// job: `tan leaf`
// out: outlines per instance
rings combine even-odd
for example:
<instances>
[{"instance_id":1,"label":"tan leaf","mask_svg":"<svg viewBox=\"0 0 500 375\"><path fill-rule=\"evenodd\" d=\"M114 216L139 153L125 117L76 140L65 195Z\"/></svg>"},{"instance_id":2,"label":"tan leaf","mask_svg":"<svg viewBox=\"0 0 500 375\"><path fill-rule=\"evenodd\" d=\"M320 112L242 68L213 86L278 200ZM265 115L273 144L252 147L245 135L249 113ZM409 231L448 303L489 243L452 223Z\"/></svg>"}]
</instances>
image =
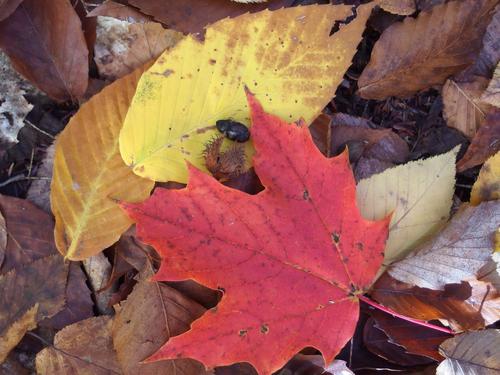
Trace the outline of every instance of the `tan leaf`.
<instances>
[{"instance_id":1,"label":"tan leaf","mask_svg":"<svg viewBox=\"0 0 500 375\"><path fill-rule=\"evenodd\" d=\"M477 205L482 202L500 199L500 152L498 152L486 161L481 169L478 177L472 188L470 202L473 205Z\"/></svg>"},{"instance_id":2,"label":"tan leaf","mask_svg":"<svg viewBox=\"0 0 500 375\"><path fill-rule=\"evenodd\" d=\"M447 80L442 90L443 102L444 106L443 110L443 114L448 126L453 127L461 131L470 138L474 136L479 128L484 122L490 106L480 101L480 96L485 89L488 83L488 79L477 76L471 81L465 81L461 82L452 78Z\"/></svg>"},{"instance_id":3,"label":"tan leaf","mask_svg":"<svg viewBox=\"0 0 500 375\"><path fill-rule=\"evenodd\" d=\"M36 365L37 373L41 375L109 375L115 374L118 375L121 373L113 347L111 336L112 317L107 316L102 316L91 318L68 326L56 334L54 341L54 346L45 348L36 355Z\"/></svg>"},{"instance_id":4,"label":"tan leaf","mask_svg":"<svg viewBox=\"0 0 500 375\"><path fill-rule=\"evenodd\" d=\"M495 69L493 77L490 82L486 90L481 97L481 100L496 107L500 107L500 62Z\"/></svg>"},{"instance_id":5,"label":"tan leaf","mask_svg":"<svg viewBox=\"0 0 500 375\"><path fill-rule=\"evenodd\" d=\"M446 284L460 283L462 281L474 280L479 270L490 260L493 249L493 239L492 235L500 222L500 202L485 202L476 207L465 205L455 214L449 224L441 232L415 251L412 255L392 264L388 271L391 276L405 283L435 290L442 290Z\"/></svg>"},{"instance_id":6,"label":"tan leaf","mask_svg":"<svg viewBox=\"0 0 500 375\"><path fill-rule=\"evenodd\" d=\"M116 203L117 200L134 201L141 201L148 196L153 186L153 182L138 177L124 164L118 150L118 136L122 123L143 69L138 70L118 80L104 89L82 106L57 139L51 193L51 207L56 220L55 237L58 250L67 258L73 260L81 260L98 253L118 240L120 236L130 225L131 221Z\"/></svg>"},{"instance_id":7,"label":"tan leaf","mask_svg":"<svg viewBox=\"0 0 500 375\"><path fill-rule=\"evenodd\" d=\"M458 149L456 148L448 153L424 160L415 161L389 169L381 173L360 181L357 186L357 199L358 205L364 217L371 220L378 220L392 213L389 236L386 246L384 262L385 266L402 258L426 237L436 232L448 219L451 206L455 180L455 159Z\"/></svg>"},{"instance_id":8,"label":"tan leaf","mask_svg":"<svg viewBox=\"0 0 500 375\"><path fill-rule=\"evenodd\" d=\"M415 0L379 0L379 6L386 11L394 14L403 15L410 15L414 13L417 9L416 8Z\"/></svg>"},{"instance_id":9,"label":"tan leaf","mask_svg":"<svg viewBox=\"0 0 500 375\"><path fill-rule=\"evenodd\" d=\"M203 314L204 308L169 286L161 283L142 280L136 286L125 302L123 302L113 324L113 342L124 375L153 375L163 373L167 374L171 373L204 374L203 367L200 363L189 359L178 359L145 364L140 362L152 355L171 337L178 335L188 330L192 322ZM152 268L146 274L152 275ZM151 267L150 263L146 267Z\"/></svg>"},{"instance_id":10,"label":"tan leaf","mask_svg":"<svg viewBox=\"0 0 500 375\"><path fill-rule=\"evenodd\" d=\"M28 329L34 328L35 323L47 317L53 316L63 308L65 300L66 283L68 268L58 253L35 261L19 269L13 269L0 277L0 345L6 352L1 353L0 357L7 355L9 350L14 347ZM38 304L35 319L30 318L33 312L26 315L28 311ZM15 332L15 341L10 335Z\"/></svg>"},{"instance_id":11,"label":"tan leaf","mask_svg":"<svg viewBox=\"0 0 500 375\"><path fill-rule=\"evenodd\" d=\"M33 307L26 311L22 316L6 329L0 337L0 363L2 363L7 357L9 353L21 340L27 331L34 329L37 325L37 321L36 317L38 310L39 305L37 302Z\"/></svg>"},{"instance_id":12,"label":"tan leaf","mask_svg":"<svg viewBox=\"0 0 500 375\"><path fill-rule=\"evenodd\" d=\"M364 70L358 82L360 95L367 99L384 99L391 96L408 97L421 90L443 83L450 76L460 71L472 63L480 49L483 34L492 16L497 0L466 0L452 2L434 7L430 11L420 13L417 18L406 18L403 22L395 24L386 29L374 47L369 64Z\"/></svg>"},{"instance_id":13,"label":"tan leaf","mask_svg":"<svg viewBox=\"0 0 500 375\"><path fill-rule=\"evenodd\" d=\"M0 24L0 47L9 55L16 70L54 99L60 101L75 100L84 94L88 84L88 51L80 19L68 0L24 0L11 15Z\"/></svg>"},{"instance_id":14,"label":"tan leaf","mask_svg":"<svg viewBox=\"0 0 500 375\"><path fill-rule=\"evenodd\" d=\"M462 172L465 170L484 163L488 158L500 150L500 109L492 106L492 109L488 112L484 123L475 135L464 156L458 161L457 166L458 172Z\"/></svg>"},{"instance_id":15,"label":"tan leaf","mask_svg":"<svg viewBox=\"0 0 500 375\"><path fill-rule=\"evenodd\" d=\"M97 27L97 38L95 46L95 59L99 72L102 77L114 80L123 76L131 72L145 63L158 57L165 49L173 47L184 35L178 31L164 29L161 24L152 22L142 23L132 23L108 17L99 17Z\"/></svg>"},{"instance_id":16,"label":"tan leaf","mask_svg":"<svg viewBox=\"0 0 500 375\"><path fill-rule=\"evenodd\" d=\"M446 358L438 367L436 371L437 375L460 375L464 374L479 375L491 375L500 373L500 329L488 329L477 332L468 332L449 339L440 345L440 351Z\"/></svg>"}]
</instances>

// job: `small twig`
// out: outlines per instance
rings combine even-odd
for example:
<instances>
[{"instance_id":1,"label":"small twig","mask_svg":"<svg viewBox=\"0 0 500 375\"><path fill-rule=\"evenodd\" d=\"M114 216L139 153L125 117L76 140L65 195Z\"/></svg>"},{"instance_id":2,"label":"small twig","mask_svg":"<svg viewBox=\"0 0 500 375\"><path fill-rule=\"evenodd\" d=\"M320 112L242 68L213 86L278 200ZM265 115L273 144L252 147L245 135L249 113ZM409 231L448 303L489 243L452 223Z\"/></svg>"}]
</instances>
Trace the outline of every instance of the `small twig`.
<instances>
[{"instance_id":1,"label":"small twig","mask_svg":"<svg viewBox=\"0 0 500 375\"><path fill-rule=\"evenodd\" d=\"M14 182L22 181L27 180L51 180L51 178L49 177L37 177L20 175L16 175L16 176L10 178L3 182L0 182L0 188L8 185Z\"/></svg>"},{"instance_id":2,"label":"small twig","mask_svg":"<svg viewBox=\"0 0 500 375\"><path fill-rule=\"evenodd\" d=\"M47 132L42 129L41 129L29 121L30 120L25 119L24 121L30 126L34 128L36 130L45 135L53 140L56 138L51 134Z\"/></svg>"},{"instance_id":3,"label":"small twig","mask_svg":"<svg viewBox=\"0 0 500 375\"><path fill-rule=\"evenodd\" d=\"M455 335L455 332L447 328L438 326L427 322L422 320L411 318L404 315L398 313L362 295L356 296L362 301L372 306L393 316L413 323L419 325L435 330L450 334L451 335Z\"/></svg>"},{"instance_id":4,"label":"small twig","mask_svg":"<svg viewBox=\"0 0 500 375\"><path fill-rule=\"evenodd\" d=\"M36 149L32 148L30 160L30 163L28 168L28 172L27 176L28 178L31 177L32 170L33 166L34 156L34 150Z\"/></svg>"}]
</instances>

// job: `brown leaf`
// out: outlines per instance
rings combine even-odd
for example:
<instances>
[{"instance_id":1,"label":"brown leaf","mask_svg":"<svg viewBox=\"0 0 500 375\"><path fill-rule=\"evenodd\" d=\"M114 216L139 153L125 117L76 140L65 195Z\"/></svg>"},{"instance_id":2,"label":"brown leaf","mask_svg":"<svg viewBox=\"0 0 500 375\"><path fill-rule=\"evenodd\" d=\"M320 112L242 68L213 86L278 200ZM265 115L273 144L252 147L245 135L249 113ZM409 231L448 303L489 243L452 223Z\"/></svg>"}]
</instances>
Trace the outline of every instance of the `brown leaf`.
<instances>
[{"instance_id":1,"label":"brown leaf","mask_svg":"<svg viewBox=\"0 0 500 375\"><path fill-rule=\"evenodd\" d=\"M0 364L0 374L5 375L30 375L31 373L28 369L23 366L19 360L19 358L17 358L12 354L10 354L4 362Z\"/></svg>"},{"instance_id":2,"label":"brown leaf","mask_svg":"<svg viewBox=\"0 0 500 375\"><path fill-rule=\"evenodd\" d=\"M407 97L421 90L443 83L450 76L460 71L472 63L481 47L481 39L492 15L497 0L466 0L460 2L456 1L434 7L430 11L420 13L416 19L406 18L403 23L394 24L385 31L375 45L372 53L370 62L363 72L358 82L360 95L367 99L384 99L390 96Z\"/></svg>"},{"instance_id":3,"label":"brown leaf","mask_svg":"<svg viewBox=\"0 0 500 375\"><path fill-rule=\"evenodd\" d=\"M0 21L2 21L6 18L11 15L23 0L0 0Z\"/></svg>"},{"instance_id":4,"label":"brown leaf","mask_svg":"<svg viewBox=\"0 0 500 375\"><path fill-rule=\"evenodd\" d=\"M32 181L27 193L27 199L46 212L50 214L50 187L54 160L55 146L55 142L46 149L44 159L37 169L36 177L43 177Z\"/></svg>"},{"instance_id":5,"label":"brown leaf","mask_svg":"<svg viewBox=\"0 0 500 375\"><path fill-rule=\"evenodd\" d=\"M471 81L458 81L453 78L448 79L442 89L443 103L444 105L443 114L448 126L458 129L471 139L479 128L484 122L490 106L480 101L481 95L488 85L488 79L481 77L475 75Z\"/></svg>"},{"instance_id":6,"label":"brown leaf","mask_svg":"<svg viewBox=\"0 0 500 375\"><path fill-rule=\"evenodd\" d=\"M107 316L101 316L81 321L65 328L56 334L54 341L54 346L46 348L39 352L36 358L36 365L37 373L41 375L102 375L121 374L120 369L113 346L111 335L112 319Z\"/></svg>"},{"instance_id":7,"label":"brown leaf","mask_svg":"<svg viewBox=\"0 0 500 375\"><path fill-rule=\"evenodd\" d=\"M21 268L12 270L0 276L0 346L5 351L0 354L0 362L17 343L28 329L32 329L42 319L53 316L63 308L65 297L65 289L68 269L60 255L56 254L35 261ZM17 332L15 342L9 336L13 331ZM36 311L28 313L35 305L39 305ZM35 317L31 318L33 313Z\"/></svg>"},{"instance_id":8,"label":"brown leaf","mask_svg":"<svg viewBox=\"0 0 500 375\"><path fill-rule=\"evenodd\" d=\"M74 100L82 96L87 88L88 74L88 52L80 20L68 0L25 0L12 15L0 23L0 47L11 57L14 68L54 99L59 101Z\"/></svg>"},{"instance_id":9,"label":"brown leaf","mask_svg":"<svg viewBox=\"0 0 500 375\"><path fill-rule=\"evenodd\" d=\"M118 3L114 1L110 0L106 0L105 2L94 9L86 16L90 17L105 16L119 19L123 21L134 22L147 22L152 20L152 17L145 15L134 8L129 6L125 4Z\"/></svg>"},{"instance_id":10,"label":"brown leaf","mask_svg":"<svg viewBox=\"0 0 500 375\"><path fill-rule=\"evenodd\" d=\"M488 104L493 105L500 108L500 62L496 68L493 77L485 91L481 97L481 100Z\"/></svg>"},{"instance_id":11,"label":"brown leaf","mask_svg":"<svg viewBox=\"0 0 500 375\"><path fill-rule=\"evenodd\" d=\"M500 109L496 108L492 108L490 112L487 115L484 125L479 129L462 159L459 160L457 164L457 171L462 172L477 165L484 163L488 158L500 150Z\"/></svg>"},{"instance_id":12,"label":"brown leaf","mask_svg":"<svg viewBox=\"0 0 500 375\"><path fill-rule=\"evenodd\" d=\"M184 33L194 33L201 32L208 25L226 17L234 17L249 12L257 12L266 9L274 10L283 7L289 6L294 2L291 0L270 0L265 3L258 3L240 4L225 0L185 0L181 2L166 2L155 0L128 0L129 4L136 7L146 14L150 15L156 20L165 24L170 28L177 30Z\"/></svg>"},{"instance_id":13,"label":"brown leaf","mask_svg":"<svg viewBox=\"0 0 500 375\"><path fill-rule=\"evenodd\" d=\"M205 310L204 308L175 290L162 283L143 280L138 283L126 301L121 304L121 308L115 318L113 326L113 342L124 375L141 375L180 372L190 374L204 374L203 367L199 362L188 359L171 360L145 364L140 363L158 350L170 337L178 335L188 330L192 321L201 316ZM150 275L154 272L150 268L145 275Z\"/></svg>"},{"instance_id":14,"label":"brown leaf","mask_svg":"<svg viewBox=\"0 0 500 375\"><path fill-rule=\"evenodd\" d=\"M379 6L386 11L394 14L403 15L411 15L416 11L416 7L415 0L380 0Z\"/></svg>"}]
</instances>

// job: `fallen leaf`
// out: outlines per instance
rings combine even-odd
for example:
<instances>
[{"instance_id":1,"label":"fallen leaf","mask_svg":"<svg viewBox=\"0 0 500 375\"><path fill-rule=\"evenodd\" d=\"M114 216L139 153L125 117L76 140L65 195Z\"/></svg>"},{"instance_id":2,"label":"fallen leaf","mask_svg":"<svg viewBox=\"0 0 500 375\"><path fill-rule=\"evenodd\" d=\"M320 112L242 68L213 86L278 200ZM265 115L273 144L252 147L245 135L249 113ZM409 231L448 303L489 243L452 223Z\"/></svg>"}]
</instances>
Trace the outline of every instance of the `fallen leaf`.
<instances>
[{"instance_id":1,"label":"fallen leaf","mask_svg":"<svg viewBox=\"0 0 500 375\"><path fill-rule=\"evenodd\" d=\"M4 21L3 20L11 15L23 0L0 0L0 21Z\"/></svg>"},{"instance_id":2,"label":"fallen leaf","mask_svg":"<svg viewBox=\"0 0 500 375\"><path fill-rule=\"evenodd\" d=\"M267 110L288 120L296 120L302 116L307 123L317 116L329 101L350 64L373 4L358 7L357 17L330 37L330 31L335 20L341 20L351 14L351 6L311 5L243 15L234 19L225 19L208 28L203 43L192 36L187 36L173 49L164 53L150 69L142 76L120 135L120 152L125 162L136 174L157 181L173 181L186 183L188 175L186 161L206 171L201 155L205 144L218 133L215 127L216 120L230 119L249 125L247 106L243 90L244 85L251 87L265 104ZM246 142L247 156L251 151L251 142Z\"/></svg>"},{"instance_id":3,"label":"fallen leaf","mask_svg":"<svg viewBox=\"0 0 500 375\"><path fill-rule=\"evenodd\" d=\"M416 12L416 7L415 0L380 0L379 6L386 11L394 14L403 15L410 15Z\"/></svg>"},{"instance_id":4,"label":"fallen leaf","mask_svg":"<svg viewBox=\"0 0 500 375\"><path fill-rule=\"evenodd\" d=\"M455 182L455 157L459 149L455 149L445 154L423 160L414 161L387 170L382 173L360 181L357 186L357 198L358 206L364 217L370 220L379 220L392 213L391 223L389 229L389 237L386 245L384 263L386 265L403 258L425 238L435 233L447 222L452 202Z\"/></svg>"},{"instance_id":5,"label":"fallen leaf","mask_svg":"<svg viewBox=\"0 0 500 375\"><path fill-rule=\"evenodd\" d=\"M125 4L118 3L111 0L107 0L98 6L90 12L88 13L87 17L92 17L103 16L116 18L123 21L134 22L146 22L151 21L152 17L146 15L140 12L134 8Z\"/></svg>"},{"instance_id":6,"label":"fallen leaf","mask_svg":"<svg viewBox=\"0 0 500 375\"><path fill-rule=\"evenodd\" d=\"M82 29L82 25L78 16L68 0L24 0L10 17L0 23L0 46L10 57L15 68L24 76L52 98L59 101L76 100L84 94L87 87L88 77L88 51Z\"/></svg>"},{"instance_id":7,"label":"fallen leaf","mask_svg":"<svg viewBox=\"0 0 500 375\"><path fill-rule=\"evenodd\" d=\"M472 188L470 202L473 205L477 205L481 202L499 200L500 198L500 152L498 152L486 161L481 169L478 177Z\"/></svg>"},{"instance_id":8,"label":"fallen leaf","mask_svg":"<svg viewBox=\"0 0 500 375\"><path fill-rule=\"evenodd\" d=\"M443 87L442 92L444 108L443 109L443 115L448 126L453 127L463 132L469 138L473 138L479 128L485 122L486 114L490 110L490 106L481 102L480 99L481 95L487 86L488 82L487 78L475 77L472 81L467 81L459 82L452 78L448 79Z\"/></svg>"},{"instance_id":9,"label":"fallen leaf","mask_svg":"<svg viewBox=\"0 0 500 375\"><path fill-rule=\"evenodd\" d=\"M476 207L465 205L455 214L447 226L429 241L418 248L409 256L391 265L388 270L389 274L398 280L411 285L437 290L442 290L446 284L452 284L475 279L478 272L490 259L493 251L493 235L500 222L500 202L485 202Z\"/></svg>"},{"instance_id":10,"label":"fallen leaf","mask_svg":"<svg viewBox=\"0 0 500 375\"><path fill-rule=\"evenodd\" d=\"M128 0L129 4L136 7L146 14L151 16L156 20L165 24L170 28L186 33L195 33L202 32L206 26L222 19L229 17L235 17L249 12L253 13L267 9L273 10L292 5L294 0L269 0L268 2L260 4L237 4L227 0L187 0L180 3L167 3L156 0Z\"/></svg>"},{"instance_id":11,"label":"fallen leaf","mask_svg":"<svg viewBox=\"0 0 500 375\"><path fill-rule=\"evenodd\" d=\"M202 315L205 309L201 306L170 287L158 282L151 282L144 279L153 273L151 263L148 263L142 280L136 286L125 302L120 305L120 309L114 320L112 332L114 347L124 375L149 375L177 373L196 374L204 374L203 367L197 362L190 359L177 359L152 363L140 363L145 359L157 351L167 340L188 330L191 323Z\"/></svg>"},{"instance_id":12,"label":"fallen leaf","mask_svg":"<svg viewBox=\"0 0 500 375\"><path fill-rule=\"evenodd\" d=\"M83 105L58 137L56 143L53 177L51 187L51 207L56 220L55 239L58 250L69 260L80 260L95 255L118 240L120 236L130 226L131 221L116 203L117 200L140 201L148 197L154 183L135 176L123 162L118 151L118 134L138 80L143 69L139 69L108 86Z\"/></svg>"},{"instance_id":13,"label":"fallen leaf","mask_svg":"<svg viewBox=\"0 0 500 375\"><path fill-rule=\"evenodd\" d=\"M100 75L107 79L113 80L121 77L131 72L135 69L152 60L157 58L164 50L172 47L183 37L182 33L172 30L167 30L163 28L161 24L152 22L142 23L132 23L108 17L99 17L97 25L97 40L95 46L95 59Z\"/></svg>"},{"instance_id":14,"label":"fallen leaf","mask_svg":"<svg viewBox=\"0 0 500 375\"><path fill-rule=\"evenodd\" d=\"M35 261L19 269L14 269L0 276L0 347L2 351L0 355L0 363L5 359L9 352L20 340L28 330L36 327L36 323L45 318L53 316L63 308L65 301L65 289L68 270L60 256L56 254ZM38 308L34 309L37 304Z\"/></svg>"},{"instance_id":15,"label":"fallen leaf","mask_svg":"<svg viewBox=\"0 0 500 375\"><path fill-rule=\"evenodd\" d=\"M50 202L50 189L54 159L55 149L55 143L53 143L45 150L45 156L37 170L35 176L39 178L32 181L28 190L26 199L33 203L47 213L51 213Z\"/></svg>"},{"instance_id":16,"label":"fallen leaf","mask_svg":"<svg viewBox=\"0 0 500 375\"><path fill-rule=\"evenodd\" d=\"M376 42L368 65L364 70L358 81L359 95L366 99L376 99L381 100L391 96L408 97L424 89L441 84L450 76L459 72L472 63L481 47L481 39L492 16L494 8L497 4L497 0L467 0L459 2L455 1L436 6L427 12L421 12L416 19L409 17L402 22L393 25L384 31L380 39Z\"/></svg>"},{"instance_id":17,"label":"fallen leaf","mask_svg":"<svg viewBox=\"0 0 500 375\"><path fill-rule=\"evenodd\" d=\"M477 165L484 163L488 158L500 150L500 108L492 108L490 112L487 114L485 122L477 132L465 154L457 163L457 171L462 172Z\"/></svg>"},{"instance_id":18,"label":"fallen leaf","mask_svg":"<svg viewBox=\"0 0 500 375\"><path fill-rule=\"evenodd\" d=\"M472 374L477 375L488 375L500 372L500 329L490 329L477 332L468 332L449 339L439 346L441 351L446 358L438 367L436 373L438 375Z\"/></svg>"},{"instance_id":19,"label":"fallen leaf","mask_svg":"<svg viewBox=\"0 0 500 375\"><path fill-rule=\"evenodd\" d=\"M36 366L37 374L44 375L102 375L121 374L120 368L113 347L111 335L112 318L108 316L100 316L81 321L77 323L68 326L56 334L54 341L54 345L46 348L39 352L36 357Z\"/></svg>"},{"instance_id":20,"label":"fallen leaf","mask_svg":"<svg viewBox=\"0 0 500 375\"><path fill-rule=\"evenodd\" d=\"M193 167L189 168L190 178L186 189L178 190L156 189L152 197L141 204L122 203L124 207L136 222L139 238L155 247L164 259L155 280L178 280L191 279L211 288L223 291L224 295L219 304L193 323L191 331L173 338L148 360L186 357L193 358L210 367L248 361L262 374L269 374L282 366L303 347L311 346L321 351L326 363L331 362L353 333L358 317L358 303L354 296L369 286L382 261L384 244L387 234L388 218L375 222L364 220L355 205L355 185L345 152L339 157L327 159L316 149L305 123L289 124L275 116L265 113L255 97L247 93L252 119L252 134L257 153L254 159L256 173L266 188L255 196L225 187L208 175ZM218 345L199 346L200 342L213 342Z\"/></svg>"},{"instance_id":21,"label":"fallen leaf","mask_svg":"<svg viewBox=\"0 0 500 375\"><path fill-rule=\"evenodd\" d=\"M486 90L481 97L481 100L493 106L500 107L500 64L498 64L494 72L493 78L491 80Z\"/></svg>"},{"instance_id":22,"label":"fallen leaf","mask_svg":"<svg viewBox=\"0 0 500 375\"><path fill-rule=\"evenodd\" d=\"M110 300L114 291L113 289L102 290L107 283L111 275L111 265L108 259L103 253L99 253L84 260L83 265L86 271L92 289L96 295L96 307L100 314L105 315L110 315L114 312L109 303Z\"/></svg>"}]
</instances>

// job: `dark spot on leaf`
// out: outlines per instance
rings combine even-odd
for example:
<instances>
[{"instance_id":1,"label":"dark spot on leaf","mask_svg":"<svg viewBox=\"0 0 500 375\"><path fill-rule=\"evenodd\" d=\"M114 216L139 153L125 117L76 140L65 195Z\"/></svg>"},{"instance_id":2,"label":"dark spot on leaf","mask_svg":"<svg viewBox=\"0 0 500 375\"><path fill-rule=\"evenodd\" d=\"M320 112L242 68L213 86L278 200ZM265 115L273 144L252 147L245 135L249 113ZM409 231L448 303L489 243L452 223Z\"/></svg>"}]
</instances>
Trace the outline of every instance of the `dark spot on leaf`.
<instances>
[{"instance_id":1,"label":"dark spot on leaf","mask_svg":"<svg viewBox=\"0 0 500 375\"><path fill-rule=\"evenodd\" d=\"M356 248L357 246L358 250L363 251L364 249L364 248L363 244L358 242L357 244L356 242Z\"/></svg>"},{"instance_id":2,"label":"dark spot on leaf","mask_svg":"<svg viewBox=\"0 0 500 375\"><path fill-rule=\"evenodd\" d=\"M305 200L309 200L310 198L310 196L308 190L304 190L303 195L303 199Z\"/></svg>"},{"instance_id":3,"label":"dark spot on leaf","mask_svg":"<svg viewBox=\"0 0 500 375\"><path fill-rule=\"evenodd\" d=\"M216 60L214 59L210 59L209 62L212 66L213 65L216 63Z\"/></svg>"},{"instance_id":4,"label":"dark spot on leaf","mask_svg":"<svg viewBox=\"0 0 500 375\"><path fill-rule=\"evenodd\" d=\"M260 328L260 332L263 334L267 334L269 331L269 326L266 324L262 324Z\"/></svg>"},{"instance_id":5,"label":"dark spot on leaf","mask_svg":"<svg viewBox=\"0 0 500 375\"><path fill-rule=\"evenodd\" d=\"M331 237L335 244L338 244L340 241L340 234L335 232L334 231L331 235Z\"/></svg>"},{"instance_id":6,"label":"dark spot on leaf","mask_svg":"<svg viewBox=\"0 0 500 375\"><path fill-rule=\"evenodd\" d=\"M247 332L248 331L243 329L238 332L238 333L240 337L242 337L246 336Z\"/></svg>"}]
</instances>

